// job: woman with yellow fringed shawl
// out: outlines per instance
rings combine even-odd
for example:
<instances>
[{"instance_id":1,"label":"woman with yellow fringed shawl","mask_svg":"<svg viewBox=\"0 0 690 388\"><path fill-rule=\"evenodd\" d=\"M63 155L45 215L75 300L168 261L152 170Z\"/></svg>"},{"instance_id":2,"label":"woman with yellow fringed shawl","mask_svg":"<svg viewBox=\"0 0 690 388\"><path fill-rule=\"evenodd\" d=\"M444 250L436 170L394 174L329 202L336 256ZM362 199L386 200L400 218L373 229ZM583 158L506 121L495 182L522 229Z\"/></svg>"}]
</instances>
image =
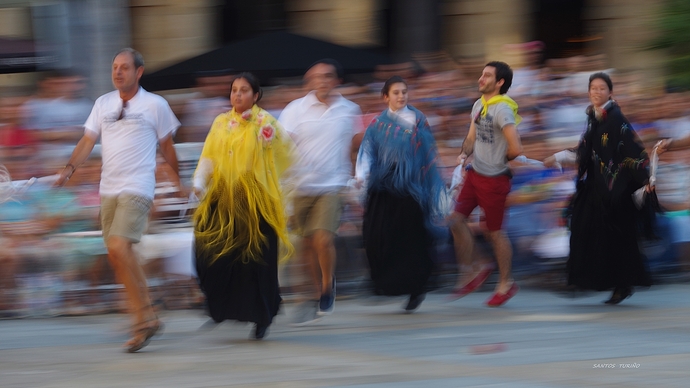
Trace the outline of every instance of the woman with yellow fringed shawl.
<instances>
[{"instance_id":1,"label":"woman with yellow fringed shawl","mask_svg":"<svg viewBox=\"0 0 690 388\"><path fill-rule=\"evenodd\" d=\"M218 323L227 319L256 323L252 335L256 339L262 339L278 310L281 302L278 283L278 239L290 247L287 234L286 219L280 185L280 177L291 164L293 143L275 118L256 105L262 93L256 78L251 73L242 73L233 80L231 87L232 110L217 116L206 139L194 178L194 191L201 200L194 216L196 266L200 286L206 297L211 318Z\"/></svg>"}]
</instances>

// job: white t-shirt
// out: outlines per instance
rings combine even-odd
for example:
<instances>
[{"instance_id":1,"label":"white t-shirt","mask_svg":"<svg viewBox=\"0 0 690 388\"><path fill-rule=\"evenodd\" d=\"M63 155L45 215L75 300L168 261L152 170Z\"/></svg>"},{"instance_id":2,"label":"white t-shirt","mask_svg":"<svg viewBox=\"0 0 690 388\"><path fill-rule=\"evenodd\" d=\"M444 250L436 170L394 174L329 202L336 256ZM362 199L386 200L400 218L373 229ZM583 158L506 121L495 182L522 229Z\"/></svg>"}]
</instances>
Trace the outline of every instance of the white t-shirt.
<instances>
[{"instance_id":1,"label":"white t-shirt","mask_svg":"<svg viewBox=\"0 0 690 388\"><path fill-rule=\"evenodd\" d=\"M159 141L175 133L180 124L165 99L140 88L136 95L128 101L122 119L117 121L123 106L118 90L108 93L98 98L85 124L85 131L90 131L101 136L102 168L100 190L100 195L111 196L126 192L153 198L155 186L156 152Z\"/></svg>"},{"instance_id":2,"label":"white t-shirt","mask_svg":"<svg viewBox=\"0 0 690 388\"><path fill-rule=\"evenodd\" d=\"M294 166L295 186L298 193L306 195L316 195L337 191L346 186L352 174L351 151L352 139L355 134L362 131L361 110L358 105L346 99L338 94L330 105L320 102L313 91L305 96L289 103L281 113L279 121L290 135L295 143L298 154L298 159Z\"/></svg>"}]
</instances>

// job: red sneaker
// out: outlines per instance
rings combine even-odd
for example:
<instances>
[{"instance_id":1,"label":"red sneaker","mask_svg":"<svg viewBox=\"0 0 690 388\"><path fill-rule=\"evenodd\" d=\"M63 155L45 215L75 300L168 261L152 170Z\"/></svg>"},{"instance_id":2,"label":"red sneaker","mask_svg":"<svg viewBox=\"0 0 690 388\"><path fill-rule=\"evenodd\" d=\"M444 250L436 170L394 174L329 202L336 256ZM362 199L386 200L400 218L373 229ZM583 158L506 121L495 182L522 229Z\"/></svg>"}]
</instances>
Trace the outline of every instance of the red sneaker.
<instances>
[{"instance_id":1,"label":"red sneaker","mask_svg":"<svg viewBox=\"0 0 690 388\"><path fill-rule=\"evenodd\" d=\"M516 294L519 290L519 286L514 282L513 283L507 292L503 294L496 292L485 302L487 306L492 307L498 307L504 304Z\"/></svg>"},{"instance_id":2,"label":"red sneaker","mask_svg":"<svg viewBox=\"0 0 690 388\"><path fill-rule=\"evenodd\" d=\"M490 264L485 264L476 276L469 282L465 285L459 288L454 289L449 296L448 300L456 300L465 296L477 290L488 278L494 269L494 265Z\"/></svg>"}]
</instances>

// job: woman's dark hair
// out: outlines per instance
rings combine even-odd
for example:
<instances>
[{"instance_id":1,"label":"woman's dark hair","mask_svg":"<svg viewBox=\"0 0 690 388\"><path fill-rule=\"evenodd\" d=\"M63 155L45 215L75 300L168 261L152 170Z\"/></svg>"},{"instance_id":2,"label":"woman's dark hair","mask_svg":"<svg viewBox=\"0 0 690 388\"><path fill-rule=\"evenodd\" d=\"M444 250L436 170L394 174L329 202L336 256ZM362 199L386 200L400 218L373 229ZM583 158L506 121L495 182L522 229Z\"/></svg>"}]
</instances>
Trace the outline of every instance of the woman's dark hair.
<instances>
[{"instance_id":1,"label":"woman's dark hair","mask_svg":"<svg viewBox=\"0 0 690 388\"><path fill-rule=\"evenodd\" d=\"M504 82L499 91L499 94L506 94L509 89L512 85L513 77L513 72L511 68L507 63L498 61L493 61L486 64L485 67L490 66L495 68L496 77L495 75L496 82L500 81L503 78Z\"/></svg>"},{"instance_id":2,"label":"woman's dark hair","mask_svg":"<svg viewBox=\"0 0 690 388\"><path fill-rule=\"evenodd\" d=\"M234 84L235 80L240 79L245 79L249 84L252 89L253 94L258 94L257 102L261 100L263 94L263 90L260 86L258 79L250 72L243 72L234 77L230 85L231 89Z\"/></svg>"},{"instance_id":3,"label":"woman's dark hair","mask_svg":"<svg viewBox=\"0 0 690 388\"><path fill-rule=\"evenodd\" d=\"M388 96L389 91L391 86L396 83L402 83L406 85L407 87L407 84L405 80L401 77L396 75L391 77L386 81L385 82L383 87L380 93L384 96Z\"/></svg>"},{"instance_id":4,"label":"woman's dark hair","mask_svg":"<svg viewBox=\"0 0 690 388\"><path fill-rule=\"evenodd\" d=\"M603 72L599 72L592 74L589 78L588 90L591 85L592 81L596 79L600 79L604 81L607 85L611 93L613 90L613 85L611 79L609 75Z\"/></svg>"}]
</instances>

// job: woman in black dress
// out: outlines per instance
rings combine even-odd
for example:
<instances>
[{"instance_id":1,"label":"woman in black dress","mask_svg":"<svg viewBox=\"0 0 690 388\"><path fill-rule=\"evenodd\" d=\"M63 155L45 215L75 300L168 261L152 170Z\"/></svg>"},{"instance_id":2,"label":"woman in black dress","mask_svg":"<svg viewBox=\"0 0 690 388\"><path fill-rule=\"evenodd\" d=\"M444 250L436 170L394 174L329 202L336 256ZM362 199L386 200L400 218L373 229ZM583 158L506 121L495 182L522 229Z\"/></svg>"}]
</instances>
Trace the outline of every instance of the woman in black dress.
<instances>
[{"instance_id":1,"label":"woman in black dress","mask_svg":"<svg viewBox=\"0 0 690 388\"><path fill-rule=\"evenodd\" d=\"M567 264L568 284L581 289L589 289L601 291L614 289L606 304L617 304L632 295L634 286L650 286L651 280L645 260L638 246L638 212L631 195L638 189L648 184L648 155L638 136L622 113L618 105L611 97L613 85L609 76L604 73L594 73L589 78L589 96L591 104L587 110L587 128L577 148L578 177L577 190L572 203L570 254Z\"/></svg>"},{"instance_id":2,"label":"woman in black dress","mask_svg":"<svg viewBox=\"0 0 690 388\"><path fill-rule=\"evenodd\" d=\"M293 143L275 118L256 105L261 96L259 84L250 73L242 73L233 80L231 92L232 109L216 118L206 140L194 177L194 189L201 201L194 215L195 257L200 287L206 296L211 317L217 322L229 319L255 323L253 338L262 339L278 310L281 302L278 283L278 241L282 240L289 247L285 213L282 203L280 184L281 175L290 165Z\"/></svg>"},{"instance_id":3,"label":"woman in black dress","mask_svg":"<svg viewBox=\"0 0 690 388\"><path fill-rule=\"evenodd\" d=\"M437 169L437 151L435 141L426 117L422 112L408 104L407 85L402 78L395 76L386 81L381 94L389 107L373 120L366 130L362 143L358 160L358 178L367 177L367 201L363 224L363 234L374 294L387 296L410 295L404 310L411 312L417 309L424 299L433 265L432 257L434 234L433 220L442 216L441 199L446 187Z\"/></svg>"}]
</instances>

